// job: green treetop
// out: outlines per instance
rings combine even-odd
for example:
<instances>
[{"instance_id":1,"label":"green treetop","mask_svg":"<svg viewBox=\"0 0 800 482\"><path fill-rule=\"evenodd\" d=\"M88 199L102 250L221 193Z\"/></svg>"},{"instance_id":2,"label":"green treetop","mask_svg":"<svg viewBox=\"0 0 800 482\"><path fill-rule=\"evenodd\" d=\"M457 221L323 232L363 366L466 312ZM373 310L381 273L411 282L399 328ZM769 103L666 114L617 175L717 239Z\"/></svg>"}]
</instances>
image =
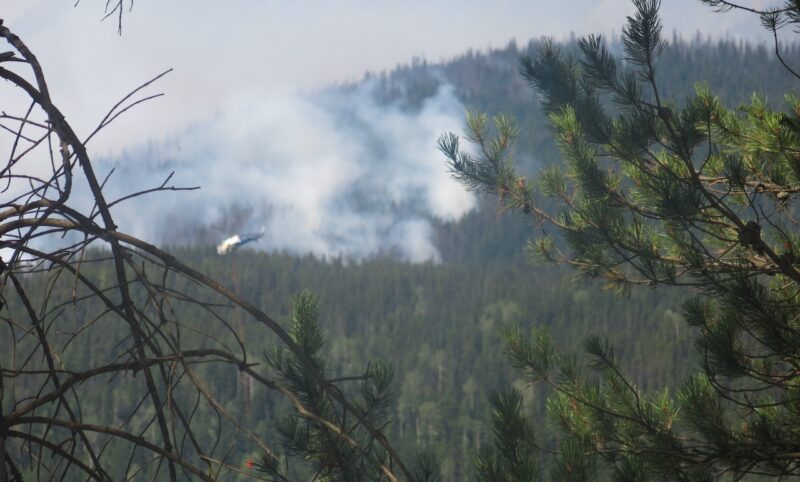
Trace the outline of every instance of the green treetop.
<instances>
[{"instance_id":1,"label":"green treetop","mask_svg":"<svg viewBox=\"0 0 800 482\"><path fill-rule=\"evenodd\" d=\"M593 336L584 342L593 373L584 374L574 356L556 355L546 333L507 332L511 362L533 380L550 385L554 391L547 408L562 434L550 472L553 480L708 480L727 474L800 475L800 269L797 263L798 238L794 202L800 187L800 99L786 95L786 112L769 110L765 99L754 96L750 104L731 111L704 85L697 85L694 95L682 101L663 97L656 82L657 57L665 44L656 0L633 0L636 10L623 29L624 58L615 58L598 35L579 39L579 55L565 55L549 44L534 58L523 58L521 72L540 95L565 161L546 169L533 181L517 174L508 151L518 132L510 119L474 113L468 115L468 136L475 150L464 150L453 133L439 140L454 176L471 189L499 196L505 206L531 214L543 232L529 247L540 259L571 264L587 276L606 280L610 285L625 290L633 286L692 286L698 294L684 303L685 321L697 328L700 372L684 381L676 392L646 393L619 369L611 343ZM509 392L494 398L496 446L482 454L477 465L485 480L536 480L542 472L527 447L538 445L528 431L518 394ZM788 2L784 8L760 13L763 24L773 32L800 19L800 2ZM736 8L731 2L705 2L717 7Z\"/></svg>"}]
</instances>

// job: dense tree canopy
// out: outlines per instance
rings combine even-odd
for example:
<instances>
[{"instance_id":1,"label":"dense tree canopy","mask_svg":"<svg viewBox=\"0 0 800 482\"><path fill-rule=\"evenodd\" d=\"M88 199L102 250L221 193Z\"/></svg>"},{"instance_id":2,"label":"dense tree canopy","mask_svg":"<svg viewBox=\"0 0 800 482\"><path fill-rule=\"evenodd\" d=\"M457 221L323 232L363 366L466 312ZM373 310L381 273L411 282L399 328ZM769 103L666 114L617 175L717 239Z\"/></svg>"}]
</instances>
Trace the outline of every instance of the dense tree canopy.
<instances>
[{"instance_id":1,"label":"dense tree canopy","mask_svg":"<svg viewBox=\"0 0 800 482\"><path fill-rule=\"evenodd\" d=\"M659 480L701 480L759 474L798 475L798 371L796 195L800 188L800 101L788 94L797 79L785 68L799 57L796 45L769 56L765 48L726 41L663 42L655 1L635 1L638 14L629 19L620 42L591 37L561 44L543 41L465 56L439 65L417 62L378 77L376 95L413 109L447 80L462 101L485 111L513 113L519 122L474 113L468 123L475 154L461 150L456 135L441 141L456 176L472 188L493 195L517 214L497 216L493 199L458 222L436 224L436 241L445 265L411 265L381 258L360 263L244 251L222 259L206 248L174 249L173 255L118 231L99 188L96 205L111 225L71 208L69 178L93 165L47 94L43 76L32 86L13 73L39 64L11 30L1 29L15 55L0 54L0 75L30 89L35 109L27 115L3 114L23 151L0 177L23 188L20 197L3 205L3 243L16 253L2 270L3 307L0 320L0 480L80 480L257 478L269 480L464 480L477 474L479 480ZM541 234L529 251L543 259L574 266L590 280L574 283L569 272L556 266L529 270L517 255L532 223ZM56 147L52 174L43 180L19 175L51 139ZM790 2L782 10L761 13L765 26L776 31L797 21L797 6ZM61 249L40 253L27 241L62 238ZM553 346L571 348L588 332L584 353L563 356ZM600 285L613 286L630 297L618 300L605 295ZM693 293L682 310L690 328L681 327L678 301ZM692 336L697 336L700 356L688 362ZM123 2L110 2L107 12L121 19ZM504 345L517 372L505 369ZM714 7L736 8L731 2L705 1ZM690 94L692 81L707 79ZM523 76L515 75L521 54ZM698 365L701 372L680 381Z\"/></svg>"},{"instance_id":2,"label":"dense tree canopy","mask_svg":"<svg viewBox=\"0 0 800 482\"><path fill-rule=\"evenodd\" d=\"M574 356L556 355L548 335L540 329L529 334L513 329L506 332L511 362L534 380L550 385L557 392L548 402L548 411L562 433L555 461L550 467L553 480L594 480L604 475L616 480L707 480L725 474L797 475L800 471L798 452L800 362L798 238L794 204L800 184L800 99L788 93L784 110L772 110L758 94L739 110L730 110L702 83L685 101L666 97L657 82L656 61L665 47L656 0L634 0L636 11L623 28L624 57L618 61L600 37L591 36L578 40L579 54L565 53L548 44L536 56L523 59L522 74L539 93L566 163L544 170L534 182L516 172L508 153L518 130L509 118L472 114L468 117L468 138L475 145L476 155L462 149L455 134L442 137L441 147L456 178L472 189L497 194L505 205L531 215L544 229L530 248L540 259L570 264L590 278L599 278L624 291L633 286L691 286L698 293L683 304L685 320L699 331L697 343L702 371L686 379L677 391L644 392L619 367L612 344L600 337L586 338L585 347L592 372L584 374ZM521 411L521 396L513 391L495 397L497 447L483 454L478 467L487 480L533 480L542 470L533 460L534 441ZM773 31L798 21L799 5L789 1L784 8L760 13L763 25ZM706 2L723 8L737 8L733 3Z\"/></svg>"}]
</instances>

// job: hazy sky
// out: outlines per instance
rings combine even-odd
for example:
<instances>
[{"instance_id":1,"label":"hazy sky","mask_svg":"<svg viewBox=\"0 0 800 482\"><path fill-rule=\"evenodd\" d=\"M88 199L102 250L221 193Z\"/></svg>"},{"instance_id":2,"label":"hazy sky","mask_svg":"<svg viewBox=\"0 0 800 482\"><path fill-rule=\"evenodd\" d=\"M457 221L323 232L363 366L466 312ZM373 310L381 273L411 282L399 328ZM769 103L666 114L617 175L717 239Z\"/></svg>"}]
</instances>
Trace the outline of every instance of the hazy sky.
<instances>
[{"instance_id":1,"label":"hazy sky","mask_svg":"<svg viewBox=\"0 0 800 482\"><path fill-rule=\"evenodd\" d=\"M449 58L467 50L503 46L513 38L520 43L543 36L566 37L571 33L617 32L632 8L628 0L417 0L395 1L355 0L324 1L320 0L190 0L136 1L132 12L125 14L123 36L117 36L114 19L99 22L105 0L84 0L74 9L71 1L5 0L0 15L6 25L26 40L42 61L56 103L67 113L79 132L88 132L112 103L137 84L170 67L176 70L149 92L165 91L166 97L132 112L94 141L90 151L102 154L145 138L179 130L187 123L217 114L231 97L251 96L254 105L278 92L313 88L332 82L359 79L366 70L380 71L408 61L415 56L432 61ZM765 38L755 18L733 13L715 14L697 0L662 0L662 11L666 32L677 31L683 36L702 35ZM745 0L749 5L762 6L776 2Z\"/></svg>"}]
</instances>

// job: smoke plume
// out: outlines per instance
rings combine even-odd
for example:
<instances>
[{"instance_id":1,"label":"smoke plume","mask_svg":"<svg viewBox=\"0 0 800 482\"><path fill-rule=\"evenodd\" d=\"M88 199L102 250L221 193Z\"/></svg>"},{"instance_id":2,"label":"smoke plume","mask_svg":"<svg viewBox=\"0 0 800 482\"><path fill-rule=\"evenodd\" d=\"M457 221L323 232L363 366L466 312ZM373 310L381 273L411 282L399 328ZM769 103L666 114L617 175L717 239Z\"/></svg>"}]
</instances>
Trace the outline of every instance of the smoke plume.
<instances>
[{"instance_id":1,"label":"smoke plume","mask_svg":"<svg viewBox=\"0 0 800 482\"><path fill-rule=\"evenodd\" d=\"M313 95L285 94L266 98L246 94L230 100L211 120L197 123L166 140L154 141L125 151L117 157L99 161L98 171L115 171L104 188L109 200L161 184L171 171L176 171L170 184L201 187L198 191L159 193L121 203L115 210L121 228L153 242L171 244L215 243L236 232L266 230L258 248L356 259L385 254L416 262L441 258L432 241L431 219L456 220L475 206L475 197L450 179L443 157L436 149L436 138L443 132L456 129L463 123L464 108L446 84L417 108L378 102L369 84L352 89L333 89Z\"/></svg>"}]
</instances>

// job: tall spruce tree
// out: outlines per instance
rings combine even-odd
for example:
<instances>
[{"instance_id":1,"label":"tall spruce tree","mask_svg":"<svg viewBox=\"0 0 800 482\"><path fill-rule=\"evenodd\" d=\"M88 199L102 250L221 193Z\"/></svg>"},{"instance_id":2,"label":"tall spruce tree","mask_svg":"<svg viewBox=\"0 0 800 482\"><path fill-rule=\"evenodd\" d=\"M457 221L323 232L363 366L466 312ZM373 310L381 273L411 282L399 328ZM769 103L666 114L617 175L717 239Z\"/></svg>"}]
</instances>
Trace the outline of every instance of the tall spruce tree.
<instances>
[{"instance_id":1,"label":"tall spruce tree","mask_svg":"<svg viewBox=\"0 0 800 482\"><path fill-rule=\"evenodd\" d=\"M456 134L443 135L439 144L456 179L475 191L497 195L504 206L530 214L543 231L529 246L538 259L572 265L589 278L599 278L624 291L636 286L662 289L685 286L696 292L683 306L685 320L696 329L700 372L684 381L676 391L647 392L638 387L619 366L611 342L595 336L584 341L590 371L583 370L575 355L557 355L546 332L511 329L505 334L511 362L533 382L547 384L552 391L547 410L560 431L557 446L547 448L535 440L530 421L525 417L521 394L514 390L493 397L495 445L482 451L476 464L482 481L526 481L543 479L548 471L552 480L701 480L800 475L800 237L795 201L800 188L800 98L787 94L783 111L770 110L765 99L755 96L749 104L732 111L704 85L697 85L694 95L681 101L664 97L656 81L657 58L664 45L658 0L633 0L636 12L621 30L625 56L617 60L598 35L579 39L577 54L562 53L550 43L535 58L523 58L520 72L540 95L565 161L544 169L534 181L516 173L509 151L517 132L511 119L471 112L467 117L467 139L475 149L463 149ZM763 25L774 33L778 55L777 30L800 20L800 2L790 1L780 8L759 12ZM547 468L535 458L536 448L553 449ZM739 7L731 2L703 0L711 6L726 9Z\"/></svg>"},{"instance_id":2,"label":"tall spruce tree","mask_svg":"<svg viewBox=\"0 0 800 482\"><path fill-rule=\"evenodd\" d=\"M422 450L415 459L415 466L407 469L389 444L383 431L389 424L387 413L394 393L391 387L393 368L381 360L371 362L363 375L332 379L329 386L322 386L314 376L313 369L325 374L326 363L320 352L326 340L318 324L318 300L307 289L294 298L289 334L300 349L302 356L280 344L264 354L265 361L277 375L278 384L282 386L295 407L295 411L278 422L276 426L284 452L280 458L267 454L256 460L250 459L247 464L267 480L277 482L308 480L362 482L406 480L410 482L434 482L438 480L439 461L433 453ZM343 409L331 395L331 390L349 402L351 408ZM358 385L354 388L341 386L348 383Z\"/></svg>"}]
</instances>

